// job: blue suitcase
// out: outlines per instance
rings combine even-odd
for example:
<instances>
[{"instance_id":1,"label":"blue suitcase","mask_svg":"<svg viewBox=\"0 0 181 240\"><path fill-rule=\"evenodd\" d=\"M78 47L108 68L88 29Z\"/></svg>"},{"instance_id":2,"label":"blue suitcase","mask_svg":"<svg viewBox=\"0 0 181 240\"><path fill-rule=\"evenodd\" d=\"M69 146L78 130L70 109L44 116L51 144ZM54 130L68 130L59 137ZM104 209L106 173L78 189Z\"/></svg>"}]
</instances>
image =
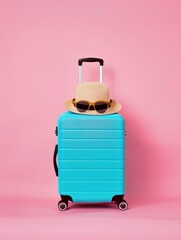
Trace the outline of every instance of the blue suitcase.
<instances>
[{"instance_id":1,"label":"blue suitcase","mask_svg":"<svg viewBox=\"0 0 181 240\"><path fill-rule=\"evenodd\" d=\"M99 116L81 115L69 112L67 112L59 117L57 130L58 140L58 145L56 145L54 155L54 165L56 173L58 177L58 190L62 199L58 204L59 210L66 210L68 206L68 201L77 202L116 202L118 206L121 210L127 210L128 204L123 199L125 192L125 122L123 117L119 114L115 114ZM58 152L58 167L56 163L56 156Z\"/></svg>"},{"instance_id":2,"label":"blue suitcase","mask_svg":"<svg viewBox=\"0 0 181 240\"><path fill-rule=\"evenodd\" d=\"M125 119L118 113L106 115L91 115L77 114L70 112L66 112L58 118L58 126L56 129L56 134L58 137L58 143L55 147L54 154L54 166L56 174L58 177L58 191L61 197L61 200L58 204L58 209L62 211L68 209L68 202L116 202L120 210L126 210L128 206L127 202L123 199L125 192ZM82 75L79 68L79 81L81 82ZM102 70L100 67L100 78L102 83ZM56 160L58 154L58 165Z\"/></svg>"}]
</instances>

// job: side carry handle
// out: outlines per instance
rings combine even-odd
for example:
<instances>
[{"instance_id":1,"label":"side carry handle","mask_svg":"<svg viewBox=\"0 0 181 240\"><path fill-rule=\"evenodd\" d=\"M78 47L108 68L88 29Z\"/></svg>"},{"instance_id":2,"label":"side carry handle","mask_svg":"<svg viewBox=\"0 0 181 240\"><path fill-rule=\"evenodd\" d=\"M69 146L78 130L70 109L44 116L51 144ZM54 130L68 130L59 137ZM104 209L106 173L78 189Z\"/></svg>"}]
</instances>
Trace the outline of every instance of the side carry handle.
<instances>
[{"instance_id":1,"label":"side carry handle","mask_svg":"<svg viewBox=\"0 0 181 240\"><path fill-rule=\"evenodd\" d=\"M55 145L54 153L53 158L54 169L55 171L56 176L58 176L58 168L56 159L58 152L58 145Z\"/></svg>"}]
</instances>

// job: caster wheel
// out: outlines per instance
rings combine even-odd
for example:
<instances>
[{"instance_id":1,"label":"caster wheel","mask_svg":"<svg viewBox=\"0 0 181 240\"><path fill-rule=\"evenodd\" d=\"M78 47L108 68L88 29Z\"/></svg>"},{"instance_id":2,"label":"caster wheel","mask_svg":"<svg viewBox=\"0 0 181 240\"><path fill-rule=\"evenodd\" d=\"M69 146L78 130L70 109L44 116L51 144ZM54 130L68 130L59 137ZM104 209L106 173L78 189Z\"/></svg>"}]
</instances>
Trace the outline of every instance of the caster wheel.
<instances>
[{"instance_id":1,"label":"caster wheel","mask_svg":"<svg viewBox=\"0 0 181 240\"><path fill-rule=\"evenodd\" d=\"M61 201L59 201L58 204L58 208L60 211L64 211L67 210L68 206L68 203Z\"/></svg>"},{"instance_id":2,"label":"caster wheel","mask_svg":"<svg viewBox=\"0 0 181 240\"><path fill-rule=\"evenodd\" d=\"M121 211L125 211L128 207L128 206L127 202L123 200L124 201L120 202L117 203L118 207Z\"/></svg>"}]
</instances>

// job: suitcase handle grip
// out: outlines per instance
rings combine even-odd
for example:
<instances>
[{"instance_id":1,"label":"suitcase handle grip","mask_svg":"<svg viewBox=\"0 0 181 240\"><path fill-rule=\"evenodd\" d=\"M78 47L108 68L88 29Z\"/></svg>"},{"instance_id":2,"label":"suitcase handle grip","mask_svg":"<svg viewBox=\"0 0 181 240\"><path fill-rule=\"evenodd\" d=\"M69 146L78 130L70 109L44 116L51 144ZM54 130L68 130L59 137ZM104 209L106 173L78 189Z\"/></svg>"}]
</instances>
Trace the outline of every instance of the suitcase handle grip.
<instances>
[{"instance_id":1,"label":"suitcase handle grip","mask_svg":"<svg viewBox=\"0 0 181 240\"><path fill-rule=\"evenodd\" d=\"M58 145L55 145L54 153L53 158L53 160L54 168L56 176L58 176L58 167L56 159L58 152Z\"/></svg>"},{"instance_id":2,"label":"suitcase handle grip","mask_svg":"<svg viewBox=\"0 0 181 240\"><path fill-rule=\"evenodd\" d=\"M101 67L102 65L103 67L104 63L103 59L90 57L88 58L83 58L78 60L78 65L81 66L82 66L82 63L85 62L99 62Z\"/></svg>"}]
</instances>

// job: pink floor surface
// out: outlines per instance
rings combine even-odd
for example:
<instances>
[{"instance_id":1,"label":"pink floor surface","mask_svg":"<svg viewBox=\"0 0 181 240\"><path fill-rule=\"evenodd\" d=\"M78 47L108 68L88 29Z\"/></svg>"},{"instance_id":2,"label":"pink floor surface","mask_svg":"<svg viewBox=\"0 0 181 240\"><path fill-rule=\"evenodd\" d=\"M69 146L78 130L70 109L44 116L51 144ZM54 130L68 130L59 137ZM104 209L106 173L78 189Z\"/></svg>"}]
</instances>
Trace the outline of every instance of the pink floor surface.
<instances>
[{"instance_id":1,"label":"pink floor surface","mask_svg":"<svg viewBox=\"0 0 181 240\"><path fill-rule=\"evenodd\" d=\"M99 204L70 204L68 211L60 212L57 208L57 199L19 199L9 200L5 199L1 199L0 214L0 240L13 239L27 239L25 240L34 239L88 239L115 239L137 239L156 240L166 239L181 240L181 200L168 200L137 203L138 204L129 202L129 208L126 212L121 212L116 205L107 203Z\"/></svg>"}]
</instances>

